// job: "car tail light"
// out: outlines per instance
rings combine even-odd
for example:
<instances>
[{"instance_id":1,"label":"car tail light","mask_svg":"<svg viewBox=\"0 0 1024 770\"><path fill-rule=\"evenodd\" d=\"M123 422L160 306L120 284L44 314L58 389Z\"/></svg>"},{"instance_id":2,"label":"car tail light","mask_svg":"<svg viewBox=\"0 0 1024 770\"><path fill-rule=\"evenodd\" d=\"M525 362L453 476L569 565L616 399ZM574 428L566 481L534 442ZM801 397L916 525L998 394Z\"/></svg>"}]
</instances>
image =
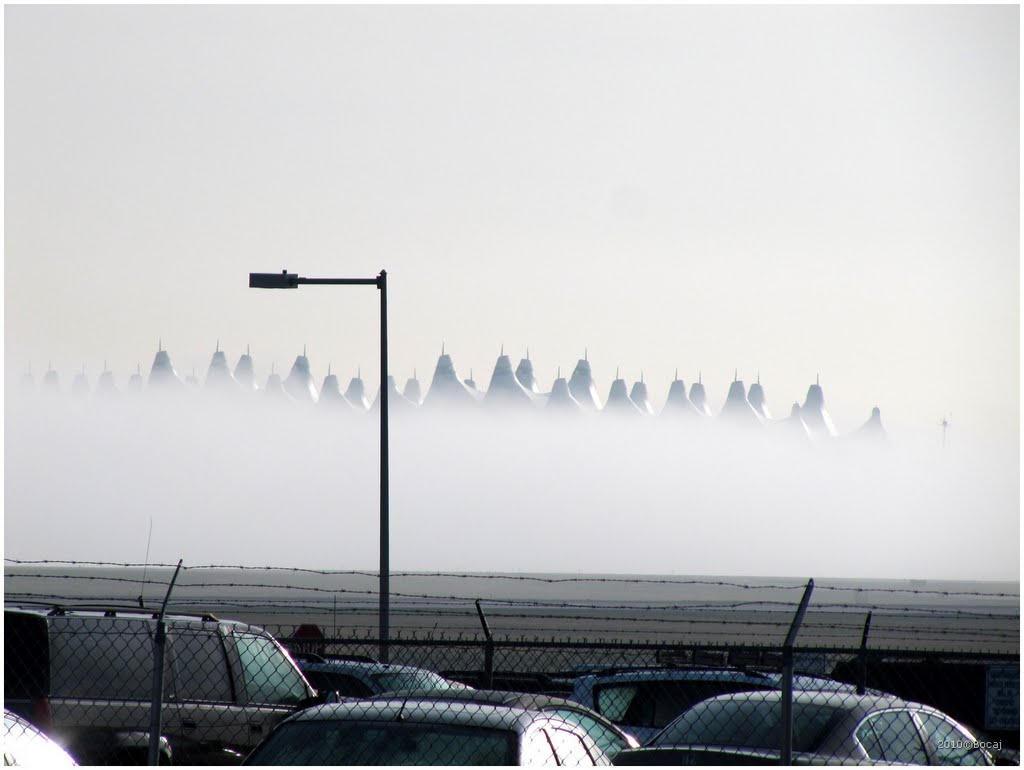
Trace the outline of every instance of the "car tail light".
<instances>
[{"instance_id":1,"label":"car tail light","mask_svg":"<svg viewBox=\"0 0 1024 770\"><path fill-rule=\"evenodd\" d=\"M53 729L53 717L50 703L48 697L38 697L32 699L31 706L31 721L41 730L48 733Z\"/></svg>"}]
</instances>

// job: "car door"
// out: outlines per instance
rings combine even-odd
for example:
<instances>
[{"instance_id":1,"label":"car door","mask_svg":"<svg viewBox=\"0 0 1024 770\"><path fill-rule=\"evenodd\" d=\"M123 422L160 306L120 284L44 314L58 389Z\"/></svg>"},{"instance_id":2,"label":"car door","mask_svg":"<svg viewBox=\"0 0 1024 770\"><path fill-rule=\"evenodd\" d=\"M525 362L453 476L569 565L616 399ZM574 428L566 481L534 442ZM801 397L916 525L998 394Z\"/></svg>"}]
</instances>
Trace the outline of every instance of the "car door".
<instances>
[{"instance_id":1,"label":"car door","mask_svg":"<svg viewBox=\"0 0 1024 770\"><path fill-rule=\"evenodd\" d=\"M283 650L270 636L235 628L225 639L239 684L236 693L245 713L246 747L252 747L266 736L274 725L309 701L313 693L303 676Z\"/></svg>"},{"instance_id":2,"label":"car door","mask_svg":"<svg viewBox=\"0 0 1024 770\"><path fill-rule=\"evenodd\" d=\"M168 633L169 650L171 659L171 676L165 686L164 733L174 737L174 757L176 762L191 763L205 762L224 752L224 747L244 747L250 744L247 709L240 699L239 686L230 664L224 634L216 627L199 629L172 627Z\"/></svg>"}]
</instances>

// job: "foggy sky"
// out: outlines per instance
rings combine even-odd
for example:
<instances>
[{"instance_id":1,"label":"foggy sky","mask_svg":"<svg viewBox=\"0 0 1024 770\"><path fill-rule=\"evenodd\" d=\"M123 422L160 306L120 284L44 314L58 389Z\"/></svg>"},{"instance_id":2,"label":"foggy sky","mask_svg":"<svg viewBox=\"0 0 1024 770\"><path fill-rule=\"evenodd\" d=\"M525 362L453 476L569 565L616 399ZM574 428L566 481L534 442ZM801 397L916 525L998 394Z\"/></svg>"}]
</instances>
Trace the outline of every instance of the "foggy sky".
<instances>
[{"instance_id":1,"label":"foggy sky","mask_svg":"<svg viewBox=\"0 0 1024 770\"><path fill-rule=\"evenodd\" d=\"M951 444L947 450L912 442L798 441L780 426L741 432L715 421L577 415L576 420L532 413L423 411L394 413L391 423L391 564L394 571L413 570L748 575L811 577L1014 580L1019 576L1019 494L1016 456ZM246 404L185 393L173 398L154 393L105 401L10 394L5 432L5 557L126 562L176 563L376 570L378 554L378 423L373 416L277 402L263 394Z\"/></svg>"},{"instance_id":2,"label":"foggy sky","mask_svg":"<svg viewBox=\"0 0 1024 770\"><path fill-rule=\"evenodd\" d=\"M643 376L659 399L676 371L723 398L735 368L748 383L759 373L775 412L785 412L820 372L837 426L851 430L878 405L891 432L939 443L943 415L964 443L994 448L998 466L1019 457L1019 8L1012 6L505 7L489 6L5 6L5 364L8 380L54 365L66 386L83 365L93 384L106 361L122 387L138 364L146 371L161 337L181 373L204 372L217 340L232 362L251 344L261 382L274 364L282 372L306 344L319 383L329 362L343 382L361 370L376 391L378 295L368 287L315 287L272 293L246 289L247 272L287 269L308 276L390 276L391 368L400 384L416 370L425 383L443 341L463 375L485 380L501 345L517 360L529 348L542 388L588 351L603 396L618 366L629 383Z\"/></svg>"}]
</instances>

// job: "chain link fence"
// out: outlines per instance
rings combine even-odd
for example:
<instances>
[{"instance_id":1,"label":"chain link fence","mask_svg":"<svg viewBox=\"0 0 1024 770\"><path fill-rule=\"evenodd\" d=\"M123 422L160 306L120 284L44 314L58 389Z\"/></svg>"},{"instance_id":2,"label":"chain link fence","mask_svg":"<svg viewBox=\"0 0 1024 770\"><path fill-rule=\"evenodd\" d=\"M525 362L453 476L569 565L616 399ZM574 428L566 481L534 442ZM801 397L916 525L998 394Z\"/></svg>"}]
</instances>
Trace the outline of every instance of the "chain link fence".
<instances>
[{"instance_id":1,"label":"chain link fence","mask_svg":"<svg viewBox=\"0 0 1024 770\"><path fill-rule=\"evenodd\" d=\"M24 717L85 764L295 764L759 764L802 763L1019 764L1019 614L1016 594L912 589L917 606L894 608L889 591L860 604L839 593L848 587L822 588L826 602L809 603L813 583L771 586L692 580L594 580L618 593L587 601L576 578L553 587L551 580L504 600L494 591L487 606L443 590L397 591L395 635L384 643L356 619L373 612L362 600L339 610L343 590L310 583L190 580L183 570L183 585L143 578L142 585L167 588L167 614L127 600L140 580L116 572L39 574L9 570L6 593L4 697L8 720ZM648 601L659 593L733 591L738 596L707 596L687 604ZM334 594L315 608L287 600L289 593ZM895 633L922 642L914 649L887 645ZM461 586L464 576L446 574L446 586ZM4 751L21 745L9 728ZM125 587L123 592L89 589L96 585ZM764 594L769 590L785 591L785 601ZM254 600L268 585L277 594Z\"/></svg>"},{"instance_id":2,"label":"chain link fence","mask_svg":"<svg viewBox=\"0 0 1024 770\"><path fill-rule=\"evenodd\" d=\"M92 764L146 764L154 677L163 677L159 761L178 764L220 764L240 761L286 717L323 699L337 704L308 712L280 729L249 761L271 764L502 764L524 762L563 764L717 762L778 763L787 744L791 761L865 761L983 765L998 757L1012 759L1019 746L1019 659L1004 655L914 653L856 649L796 648L788 693L783 648L487 640L391 640L391 664L374 663L380 640L293 636L276 640L257 626L205 617L168 615L163 670L154 671L156 616L139 610L8 610L5 614L5 707L35 722L81 762ZM632 738L648 747L634 751Z\"/></svg>"}]
</instances>

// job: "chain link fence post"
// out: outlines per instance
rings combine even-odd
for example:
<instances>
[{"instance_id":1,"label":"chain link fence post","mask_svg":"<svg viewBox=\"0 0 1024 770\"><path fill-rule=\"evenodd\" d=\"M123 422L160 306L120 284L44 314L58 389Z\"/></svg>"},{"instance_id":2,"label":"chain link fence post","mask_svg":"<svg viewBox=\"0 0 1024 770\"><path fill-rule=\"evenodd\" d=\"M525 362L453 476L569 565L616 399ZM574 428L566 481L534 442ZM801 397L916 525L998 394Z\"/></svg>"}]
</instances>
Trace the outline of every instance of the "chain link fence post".
<instances>
[{"instance_id":1,"label":"chain link fence post","mask_svg":"<svg viewBox=\"0 0 1024 770\"><path fill-rule=\"evenodd\" d=\"M807 609L814 586L814 582L811 578L807 584L783 646L783 660L781 690L781 714L780 718L782 737L780 764L787 766L792 764L793 738L793 691L794 657L793 647L802 622Z\"/></svg>"},{"instance_id":2,"label":"chain link fence post","mask_svg":"<svg viewBox=\"0 0 1024 770\"><path fill-rule=\"evenodd\" d=\"M868 662L867 646L872 616L872 612L868 611L864 624L858 660L858 669L857 692L860 696L866 692L867 686Z\"/></svg>"},{"instance_id":3,"label":"chain link fence post","mask_svg":"<svg viewBox=\"0 0 1024 770\"><path fill-rule=\"evenodd\" d=\"M157 624L154 642L154 659L149 742L148 749L148 765L154 766L159 764L159 752L161 733L164 655L166 643L166 630L164 620L166 609L172 589L182 566L184 560L180 559L170 582L157 619Z\"/></svg>"},{"instance_id":4,"label":"chain link fence post","mask_svg":"<svg viewBox=\"0 0 1024 770\"><path fill-rule=\"evenodd\" d=\"M476 607L485 637L484 654L484 673L482 684L484 689L491 689L493 686L493 674L494 642L484 613L482 609L480 600L478 598L475 602Z\"/></svg>"}]
</instances>

